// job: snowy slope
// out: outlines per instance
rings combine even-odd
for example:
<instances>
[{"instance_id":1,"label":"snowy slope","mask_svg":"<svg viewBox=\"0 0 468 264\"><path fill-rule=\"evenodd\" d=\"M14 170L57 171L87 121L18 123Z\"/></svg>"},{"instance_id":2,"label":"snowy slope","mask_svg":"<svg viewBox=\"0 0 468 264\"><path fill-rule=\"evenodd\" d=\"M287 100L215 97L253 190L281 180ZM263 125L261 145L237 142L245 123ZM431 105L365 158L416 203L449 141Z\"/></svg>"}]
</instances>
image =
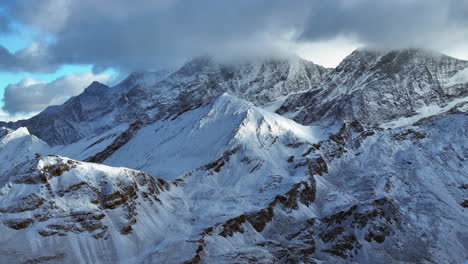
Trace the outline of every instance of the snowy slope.
<instances>
[{"instance_id":1,"label":"snowy slope","mask_svg":"<svg viewBox=\"0 0 468 264\"><path fill-rule=\"evenodd\" d=\"M35 153L42 153L50 147L45 143L36 137L31 135L27 129L23 127L15 130L10 129L6 128L0 128L0 178L4 171L5 171L29 158L35 157Z\"/></svg>"},{"instance_id":2,"label":"snowy slope","mask_svg":"<svg viewBox=\"0 0 468 264\"><path fill-rule=\"evenodd\" d=\"M0 216L2 224L0 228L2 235L0 239L0 250L3 263L40 263L50 261L54 263L125 263L136 261L136 256L171 234L168 228L171 222L171 212L174 211L171 193L176 186L141 172L123 168L113 168L95 164L85 163L56 156L48 156L27 161L13 169L3 176L0 188Z\"/></svg>"},{"instance_id":3,"label":"snowy slope","mask_svg":"<svg viewBox=\"0 0 468 264\"><path fill-rule=\"evenodd\" d=\"M466 112L450 114L416 127L404 127L394 130L364 130L356 124L343 128L335 137L319 142L314 150L325 158L328 172L320 176L316 173L306 182L296 186L286 193L277 197L265 208L244 213L206 229L200 236L198 249L194 252L190 263L391 263L461 263L468 257L468 199L467 171L468 145L468 116Z\"/></svg>"},{"instance_id":4,"label":"snowy slope","mask_svg":"<svg viewBox=\"0 0 468 264\"><path fill-rule=\"evenodd\" d=\"M468 119L464 107L424 120L417 125L384 130L364 128L359 122L347 123L335 134L312 127L301 126L293 121L261 109L249 102L224 94L203 105L141 127L121 146L109 154L102 162L113 167L75 161L56 156L34 159L5 173L0 201L5 239L5 255L18 257L10 251L27 238L42 244L22 244L22 258L32 259L46 256L59 261L91 262L182 263L248 263L253 260L268 263L310 263L323 261L327 263L363 263L416 262L457 263L467 257L466 208L467 135ZM76 144L49 149L81 156ZM147 174L119 167L137 168L170 181L155 180ZM33 248L48 249L46 255ZM93 155L106 150L102 145ZM125 246L127 251L114 250ZM147 195L157 194L148 200ZM83 251L79 248L94 248ZM88 146L88 140L81 147Z\"/></svg>"},{"instance_id":5,"label":"snowy slope","mask_svg":"<svg viewBox=\"0 0 468 264\"><path fill-rule=\"evenodd\" d=\"M190 258L197 245L190 241L207 227L230 218L247 210L256 210L263 207L279 193L286 191L292 186L308 177L307 166L310 157L300 155L322 137L321 132L309 127L304 127L280 116L263 110L246 101L224 94L211 102L199 108L172 116L141 128L127 143L112 154L104 163L110 165L137 168L173 181L177 188L171 187L170 207L178 209L165 213L169 219L161 220L160 226L171 226L169 233L158 228L150 233L135 229L135 236L129 235L124 237L118 232L127 225L120 223L111 225L106 222L99 224L108 226L108 239L93 237L104 230L85 230L79 233L81 243L70 248L77 252L76 247L96 247L96 240L104 240L98 248L103 253L98 256L91 252L82 261L103 261L115 253L108 245L136 239L136 247L125 254L115 257L124 262L129 256L172 263L178 263ZM0 200L6 204L5 208L22 207L22 203L17 204L12 202L32 195L40 189L44 190L36 200L45 202L59 200L60 205L59 211L67 211L71 208L81 208L85 211L102 212L111 219L119 212L102 210L92 203L97 190L104 190L112 196L115 191L108 190L110 184L115 187L123 183L115 183L114 175L123 175L119 182L128 181L126 174L147 175L121 168L115 168L81 162L53 156L29 162L6 174L5 194ZM2 216L4 222L16 228L15 223L28 223L23 232L39 241L44 241L39 228L48 227L46 237L62 236L53 226L41 224L39 218L30 214L17 214L19 210L4 209L8 214ZM139 245L139 232L145 232L155 237L147 243L148 248ZM143 213L143 220L138 213L135 217L136 225L151 226L156 224L145 218L147 213ZM77 236L73 232L65 234L64 243L71 243ZM15 177L23 177L24 172L36 170L38 176L26 174L27 179L19 181ZM73 143L69 150L62 146L59 151L71 153L77 149ZM146 201L141 201L135 208L147 211ZM78 258L76 254L62 250L66 258ZM41 209L48 214L55 215L55 207ZM44 170L49 171L50 179L42 180ZM70 196L57 196L70 190ZM179 252L180 248L186 248L186 255ZM120 186L124 193L128 194L128 188ZM173 227L170 218L177 219ZM144 199L141 194L133 199ZM51 147L48 151L58 150ZM19 236L18 243L24 238Z\"/></svg>"},{"instance_id":6,"label":"snowy slope","mask_svg":"<svg viewBox=\"0 0 468 264\"><path fill-rule=\"evenodd\" d=\"M224 93L211 102L196 109L171 116L164 120L158 121L143 128L125 145L116 151L102 163L113 166L122 165L135 168L157 174L169 179L173 179L222 156L223 152L239 146L251 149L251 151L259 151L274 144L281 139L292 142L300 140L317 141L321 135L321 131L315 131L309 127L304 127L280 116L267 111L262 110L250 103ZM179 150L183 150L183 154Z\"/></svg>"}]
</instances>

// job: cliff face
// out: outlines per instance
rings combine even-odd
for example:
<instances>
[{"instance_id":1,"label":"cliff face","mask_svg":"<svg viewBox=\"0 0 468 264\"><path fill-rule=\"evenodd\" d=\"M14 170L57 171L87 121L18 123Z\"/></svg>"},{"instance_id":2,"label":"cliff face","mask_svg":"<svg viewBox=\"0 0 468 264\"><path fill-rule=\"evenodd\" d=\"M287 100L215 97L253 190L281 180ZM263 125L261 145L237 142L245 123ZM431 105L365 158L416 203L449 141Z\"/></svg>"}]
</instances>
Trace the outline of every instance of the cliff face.
<instances>
[{"instance_id":1,"label":"cliff face","mask_svg":"<svg viewBox=\"0 0 468 264\"><path fill-rule=\"evenodd\" d=\"M434 108L441 108L458 99L465 100L468 95L468 62L463 61L430 51L418 49L408 49L386 52L359 50L354 52L349 56L320 83L316 88L303 93L290 96L277 112L281 114L288 114L301 124L310 124L322 121L333 122L339 122L345 120L359 120L367 124L375 125L401 118L414 116Z\"/></svg>"}]
</instances>

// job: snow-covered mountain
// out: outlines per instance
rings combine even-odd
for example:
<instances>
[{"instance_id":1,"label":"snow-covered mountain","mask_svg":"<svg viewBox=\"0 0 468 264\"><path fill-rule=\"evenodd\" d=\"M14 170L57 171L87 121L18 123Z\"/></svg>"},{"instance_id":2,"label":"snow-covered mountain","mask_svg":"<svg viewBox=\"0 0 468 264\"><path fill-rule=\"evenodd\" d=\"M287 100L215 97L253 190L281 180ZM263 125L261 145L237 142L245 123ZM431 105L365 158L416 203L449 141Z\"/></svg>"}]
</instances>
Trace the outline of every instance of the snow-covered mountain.
<instances>
[{"instance_id":1,"label":"snow-covered mountain","mask_svg":"<svg viewBox=\"0 0 468 264\"><path fill-rule=\"evenodd\" d=\"M46 156L30 160L18 165L2 176L2 185L0 193L0 208L2 223L0 227L2 234L0 241L2 258L3 263L81 263L116 262L125 259L132 261L128 256L135 256L143 250L164 239L171 232L166 232L170 221L170 212L173 203L170 191L175 185L141 172L123 168L113 168L95 164L85 163L57 156Z\"/></svg>"},{"instance_id":2,"label":"snow-covered mountain","mask_svg":"<svg viewBox=\"0 0 468 264\"><path fill-rule=\"evenodd\" d=\"M208 228L200 235L199 246L190 263L247 263L251 261L261 263L462 263L467 258L468 218L467 157L468 116L466 110L461 113L454 113L424 123L417 127L404 127L392 130L366 130L357 123L350 123L329 139L315 144L312 152L323 157L325 171L312 169L310 178L294 186L287 192L272 199L269 205L257 211L249 211Z\"/></svg>"},{"instance_id":3,"label":"snow-covered mountain","mask_svg":"<svg viewBox=\"0 0 468 264\"><path fill-rule=\"evenodd\" d=\"M406 49L402 50L388 51L358 50L350 55L316 87L306 92L290 96L277 112L292 117L300 123L305 124L328 121L330 123L346 120L359 120L372 125L433 112L445 107L451 107L460 102L468 101L468 61L463 61L432 51L420 49Z\"/></svg>"},{"instance_id":4,"label":"snow-covered mountain","mask_svg":"<svg viewBox=\"0 0 468 264\"><path fill-rule=\"evenodd\" d=\"M29 131L23 127L15 130L10 129L6 128L0 128L0 172L6 171L15 165L35 156L35 153L39 153L45 151L48 147L46 143L34 136L30 135Z\"/></svg>"},{"instance_id":5,"label":"snow-covered mountain","mask_svg":"<svg viewBox=\"0 0 468 264\"><path fill-rule=\"evenodd\" d=\"M39 131L51 131L54 137L30 135L27 128L3 128L0 133L0 249L2 259L10 263L463 263L468 257L468 103L464 101L467 85L465 62L423 50L403 50L391 52L356 51L332 72L296 58L285 60L274 59L228 67L205 57L192 60L176 72L137 72L112 89L94 82L84 93L61 106L49 108L38 116L45 119L53 115L58 121L45 121ZM401 99L401 90L416 98L410 103ZM396 56L383 67L380 63L389 54ZM287 97L280 111L284 116L272 112ZM362 112L349 112L347 107L368 109ZM392 94L394 98L378 96L379 91ZM77 119L65 119L64 112ZM66 129L59 120L69 121ZM365 94L368 101L358 101ZM385 104L389 99L393 108Z\"/></svg>"},{"instance_id":6,"label":"snow-covered mountain","mask_svg":"<svg viewBox=\"0 0 468 264\"><path fill-rule=\"evenodd\" d=\"M58 156L46 156L47 152L66 153L71 156L82 154L77 144L55 147L42 151L44 158L38 157L16 165L2 177L6 180L0 190L4 213L1 220L8 225L0 227L12 232L21 230L35 241L47 241L49 237L58 237L40 247L52 256L61 256L61 261L78 261L89 262L119 260L126 264L137 256L143 261L173 263L180 263L191 258L198 245L194 241L205 228L233 217L244 212L264 207L279 193L285 192L292 186L308 177L307 164L315 164L314 156L299 156L323 136L321 132L256 107L252 103L224 94L198 108L172 116L145 126L138 130L127 143L110 153L107 158L99 161L114 167L72 160ZM168 180L164 185L165 199L160 198L161 204L153 204L143 198L156 191L147 191L134 177L151 177L144 173L116 167L137 168ZM92 229L81 228L81 220L60 221L72 210L101 215L100 223L93 223ZM127 212L120 212L115 208L103 205L108 200L116 202L124 208L132 208L131 219L126 221ZM137 241L134 247L113 257L116 249L133 240ZM114 144L109 142L97 148L87 159L98 156ZM80 257L78 246L97 250ZM60 245L64 245L79 253L69 255ZM148 232L143 229L153 227L155 220L160 227ZM127 233L120 230L127 228L130 220L135 222ZM5 236L4 245L12 242L13 237ZM58 205L49 207L41 207L47 201ZM78 239L83 243L76 245L69 244ZM47 222L42 224L43 214L47 214ZM140 240L146 239L148 243L139 245ZM16 242L20 243L25 238L20 236ZM28 251L32 244L22 246ZM41 258L36 253L28 257ZM167 215L165 219L158 218L162 214ZM153 214L155 219L146 219ZM183 255L180 251L181 247L185 249ZM57 216L58 211L65 215ZM145 233L141 239L140 231ZM99 255L97 251L107 252Z\"/></svg>"},{"instance_id":7,"label":"snow-covered mountain","mask_svg":"<svg viewBox=\"0 0 468 264\"><path fill-rule=\"evenodd\" d=\"M319 83L329 70L311 62L303 60L296 56L292 56L285 58L271 58L252 61L231 63L220 63L209 57L201 57L193 59L174 72L163 71L134 73L113 88L97 82L92 83L81 95L72 98L62 105L49 107L44 111L28 120L6 123L0 122L0 126L4 126L12 128L27 127L30 132L52 145L68 144L90 136L94 136L124 123L130 124L138 120L145 122L159 119L188 108L194 107L225 92L248 100L258 105L263 105L295 92L305 91Z\"/></svg>"}]
</instances>

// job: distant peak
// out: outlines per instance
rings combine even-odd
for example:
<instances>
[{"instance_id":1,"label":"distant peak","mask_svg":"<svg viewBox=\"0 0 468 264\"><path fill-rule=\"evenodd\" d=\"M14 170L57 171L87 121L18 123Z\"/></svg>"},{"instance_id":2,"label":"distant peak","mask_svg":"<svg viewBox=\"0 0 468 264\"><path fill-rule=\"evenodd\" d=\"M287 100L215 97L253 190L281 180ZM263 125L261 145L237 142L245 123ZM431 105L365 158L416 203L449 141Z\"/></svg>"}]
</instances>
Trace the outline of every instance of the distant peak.
<instances>
[{"instance_id":1,"label":"distant peak","mask_svg":"<svg viewBox=\"0 0 468 264\"><path fill-rule=\"evenodd\" d=\"M108 86L97 81L93 81L85 90L84 92L87 93L99 93L108 89L109 88Z\"/></svg>"},{"instance_id":2,"label":"distant peak","mask_svg":"<svg viewBox=\"0 0 468 264\"><path fill-rule=\"evenodd\" d=\"M213 56L207 55L200 55L202 56L198 56L190 59L183 65L205 65L212 64L215 60Z\"/></svg>"},{"instance_id":3,"label":"distant peak","mask_svg":"<svg viewBox=\"0 0 468 264\"><path fill-rule=\"evenodd\" d=\"M166 75L174 70L170 68L161 68L163 69L151 70L145 70L135 71L129 74L130 75L126 78L142 78L147 76L160 75Z\"/></svg>"},{"instance_id":4,"label":"distant peak","mask_svg":"<svg viewBox=\"0 0 468 264\"><path fill-rule=\"evenodd\" d=\"M355 56L372 55L381 55L385 53L387 51L377 49L367 48L359 48L355 50L348 56Z\"/></svg>"},{"instance_id":5,"label":"distant peak","mask_svg":"<svg viewBox=\"0 0 468 264\"><path fill-rule=\"evenodd\" d=\"M222 93L222 94L218 96L212 101L213 109L230 109L237 113L244 112L251 108L255 107L253 103L227 93Z\"/></svg>"},{"instance_id":6,"label":"distant peak","mask_svg":"<svg viewBox=\"0 0 468 264\"><path fill-rule=\"evenodd\" d=\"M385 54L385 52L377 50L365 48L360 48L355 50L342 61L336 68L336 70L341 71L342 69L350 67L353 68L357 67L359 65L366 65L365 67L369 66L370 65L383 55Z\"/></svg>"},{"instance_id":7,"label":"distant peak","mask_svg":"<svg viewBox=\"0 0 468 264\"><path fill-rule=\"evenodd\" d=\"M214 67L216 64L214 61L212 56L205 55L201 56L195 57L189 60L177 71L178 73L189 74L202 70L202 69Z\"/></svg>"},{"instance_id":8,"label":"distant peak","mask_svg":"<svg viewBox=\"0 0 468 264\"><path fill-rule=\"evenodd\" d=\"M371 56L369 55L376 56L399 56L408 58L417 57L436 58L449 57L449 56L437 51L430 49L418 47L408 47L410 48L390 49L364 48L360 48L355 50L351 55L360 56L365 56L363 55Z\"/></svg>"},{"instance_id":9,"label":"distant peak","mask_svg":"<svg viewBox=\"0 0 468 264\"><path fill-rule=\"evenodd\" d=\"M97 81L93 81L90 85L89 87L107 87L107 86Z\"/></svg>"},{"instance_id":10,"label":"distant peak","mask_svg":"<svg viewBox=\"0 0 468 264\"><path fill-rule=\"evenodd\" d=\"M17 138L27 136L31 136L30 132L29 132L28 128L24 127L20 127L16 129L12 129L4 127L0 128L0 138L3 138L7 137L8 138L7 141Z\"/></svg>"},{"instance_id":11,"label":"distant peak","mask_svg":"<svg viewBox=\"0 0 468 264\"><path fill-rule=\"evenodd\" d=\"M389 51L386 55L391 56L391 55L403 57L408 58L422 57L425 58L436 58L449 57L447 56L434 50L419 48L407 48L405 49L401 49Z\"/></svg>"},{"instance_id":12,"label":"distant peak","mask_svg":"<svg viewBox=\"0 0 468 264\"><path fill-rule=\"evenodd\" d=\"M254 56L225 57L220 56L204 55L192 58L185 63L183 67L204 67L216 65L232 66L250 64L280 63L292 63L301 62L314 63L310 61L302 58L295 53L289 52L290 53L265 54Z\"/></svg>"},{"instance_id":13,"label":"distant peak","mask_svg":"<svg viewBox=\"0 0 468 264\"><path fill-rule=\"evenodd\" d=\"M401 66L407 64L418 64L427 62L428 60L437 61L445 59L454 60L459 60L433 50L422 48L412 48L390 49L363 48L359 48L354 51L341 62L337 69L342 69L348 67L355 67L358 65L362 65L365 67L381 67L387 65L397 65Z\"/></svg>"}]
</instances>

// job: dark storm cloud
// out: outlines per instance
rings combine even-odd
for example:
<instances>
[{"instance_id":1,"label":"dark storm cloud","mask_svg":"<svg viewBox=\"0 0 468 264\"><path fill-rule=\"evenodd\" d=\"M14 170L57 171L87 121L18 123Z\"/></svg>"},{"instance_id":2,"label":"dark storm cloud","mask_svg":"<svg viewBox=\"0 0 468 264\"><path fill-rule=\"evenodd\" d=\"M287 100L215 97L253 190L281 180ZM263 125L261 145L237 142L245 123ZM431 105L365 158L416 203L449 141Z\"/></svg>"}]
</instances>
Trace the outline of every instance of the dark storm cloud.
<instances>
[{"instance_id":1,"label":"dark storm cloud","mask_svg":"<svg viewBox=\"0 0 468 264\"><path fill-rule=\"evenodd\" d=\"M2 34L8 32L9 32L10 28L10 25L9 27L10 22L7 18L6 16L2 15L1 9L0 11L0 34Z\"/></svg>"},{"instance_id":2,"label":"dark storm cloud","mask_svg":"<svg viewBox=\"0 0 468 264\"><path fill-rule=\"evenodd\" d=\"M32 43L31 45L14 53L12 53L4 47L0 45L0 71L19 72L17 71L36 72L52 72L56 70L59 66L55 60L54 62L54 55L44 46L37 43Z\"/></svg>"},{"instance_id":3,"label":"dark storm cloud","mask_svg":"<svg viewBox=\"0 0 468 264\"><path fill-rule=\"evenodd\" d=\"M236 1L202 0L197 1L181 0L141 0L137 1L119 0L17 0L8 2L4 7L18 21L41 29L45 39L53 39L48 46L40 45L36 53L10 54L0 50L0 56L6 58L4 66L16 63L16 67L33 70L49 70L63 63L76 63L93 64L98 71L110 66L127 70L148 69L176 62L204 53L214 53L221 56L247 56L268 52L278 52L299 41L318 41L346 36L364 45L394 48L409 46L421 46L429 48L437 48L465 44L467 39L468 4L464 1L452 0L329 0L240 0Z\"/></svg>"},{"instance_id":4,"label":"dark storm cloud","mask_svg":"<svg viewBox=\"0 0 468 264\"><path fill-rule=\"evenodd\" d=\"M306 14L303 1L258 0L220 1L216 0L194 1L168 0L142 0L138 1L118 0L109 1L97 0L64 1L44 0L17 0L9 7L18 19L25 23L34 25L53 36L54 42L45 51L52 55L55 63L90 63L101 69L107 66L117 66L133 69L146 69L184 59L204 53L214 53L230 55L239 50L257 52L277 48L279 40L301 23Z\"/></svg>"},{"instance_id":5,"label":"dark storm cloud","mask_svg":"<svg viewBox=\"0 0 468 264\"><path fill-rule=\"evenodd\" d=\"M300 39L308 41L331 39L341 35L354 38L366 45L388 48L397 48L411 46L422 46L430 48L440 48L445 45L452 45L451 41L458 39L466 40L468 16L468 2L455 0L346 0L337 0L333 1L315 1L313 8Z\"/></svg>"},{"instance_id":6,"label":"dark storm cloud","mask_svg":"<svg viewBox=\"0 0 468 264\"><path fill-rule=\"evenodd\" d=\"M0 70L3 70L8 68L15 64L15 60L14 55L13 55L4 47L0 45Z\"/></svg>"}]
</instances>

